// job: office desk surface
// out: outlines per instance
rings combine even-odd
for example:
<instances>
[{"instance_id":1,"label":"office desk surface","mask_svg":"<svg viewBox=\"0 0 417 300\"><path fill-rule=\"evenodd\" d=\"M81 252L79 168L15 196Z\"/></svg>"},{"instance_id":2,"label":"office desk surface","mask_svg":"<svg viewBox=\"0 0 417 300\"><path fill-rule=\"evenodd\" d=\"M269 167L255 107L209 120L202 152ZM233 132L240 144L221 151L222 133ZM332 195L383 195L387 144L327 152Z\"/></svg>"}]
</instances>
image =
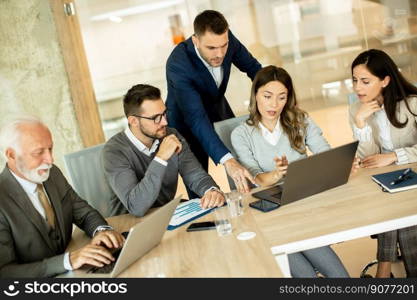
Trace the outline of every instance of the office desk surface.
<instances>
[{"instance_id":1,"label":"office desk surface","mask_svg":"<svg viewBox=\"0 0 417 300\"><path fill-rule=\"evenodd\" d=\"M412 165L392 166L375 169L361 169L349 179L347 184L306 198L266 213L247 207L248 203L255 200L251 195L245 197L245 212L242 218L233 219L234 230L231 236L218 237L215 230L196 232L185 232L187 224L173 231L167 231L159 245L120 274L120 277L155 277L155 269L162 270L165 277L278 277L289 276L287 254L362 237L373 234L410 226L417 225L417 194L415 189L391 194L385 192L371 179L371 175L408 167L417 167L417 163ZM117 230L125 231L142 219L129 215L108 218L109 223ZM78 228L74 233L69 249L75 249L88 242L88 238ZM236 237L241 230L255 232L257 237L246 241L240 241ZM212 220L213 216L209 214L195 221ZM276 262L280 264L280 269Z\"/></svg>"},{"instance_id":2,"label":"office desk surface","mask_svg":"<svg viewBox=\"0 0 417 300\"><path fill-rule=\"evenodd\" d=\"M417 164L394 166L375 169L360 169L356 174L352 175L347 184L335 188L309 197L282 207L267 213L251 210L258 226L271 246L273 254L298 252L298 251L339 242L413 225L417 225L417 193L415 189L392 194L383 192L379 186L371 179L371 175L409 167L417 167Z\"/></svg>"},{"instance_id":3,"label":"office desk surface","mask_svg":"<svg viewBox=\"0 0 417 300\"><path fill-rule=\"evenodd\" d=\"M156 277L161 271L165 277L279 277L283 276L271 252L269 245L258 228L253 217L247 210L237 224L234 219L232 223L235 227L231 235L224 237L218 237L216 230L193 232L185 232L188 224L171 231L166 232L161 243L119 275L119 277ZM108 218L108 222L118 231L125 231L141 220L131 215L123 215L115 217ZM87 236L76 227L69 249L77 249L88 242ZM257 233L256 237L250 240L242 241L237 239L236 236L242 228L251 230ZM205 221L213 219L213 215L209 214L195 221Z\"/></svg>"}]
</instances>

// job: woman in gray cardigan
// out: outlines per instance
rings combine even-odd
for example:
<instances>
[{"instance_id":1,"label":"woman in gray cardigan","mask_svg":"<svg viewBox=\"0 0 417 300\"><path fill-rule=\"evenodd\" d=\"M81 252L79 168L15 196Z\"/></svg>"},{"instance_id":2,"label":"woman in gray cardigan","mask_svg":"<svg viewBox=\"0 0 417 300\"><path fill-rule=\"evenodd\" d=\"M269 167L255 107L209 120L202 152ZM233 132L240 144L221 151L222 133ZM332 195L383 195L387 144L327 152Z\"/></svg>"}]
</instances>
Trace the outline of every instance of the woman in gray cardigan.
<instances>
[{"instance_id":1,"label":"woman in gray cardigan","mask_svg":"<svg viewBox=\"0 0 417 300\"><path fill-rule=\"evenodd\" d=\"M355 138L359 141L358 152L362 160L362 167L369 168L383 167L394 163L398 164L417 163L417 88L410 83L404 78L391 58L384 51L372 49L359 54L352 64L352 70L353 86L359 100L350 106L350 122ZM378 262L377 277L390 277L391 263L397 259L397 242L399 245L408 277L417 277L417 225L406 228L388 232L378 235L378 245L377 256Z\"/></svg>"},{"instance_id":2,"label":"woman in gray cardigan","mask_svg":"<svg viewBox=\"0 0 417 300\"><path fill-rule=\"evenodd\" d=\"M284 69L269 65L258 72L252 84L251 96L249 108L250 114L248 120L233 131L231 137L233 146L239 160L251 173L255 177L255 181L258 185L265 186L275 184L285 175L288 163L306 156L307 146L314 154L331 148L324 138L320 129L307 114L297 106L296 98L291 78ZM293 277L316 277L316 270L327 277L348 277L349 275L338 257L329 246L325 246L288 255L290 270Z\"/></svg>"}]
</instances>

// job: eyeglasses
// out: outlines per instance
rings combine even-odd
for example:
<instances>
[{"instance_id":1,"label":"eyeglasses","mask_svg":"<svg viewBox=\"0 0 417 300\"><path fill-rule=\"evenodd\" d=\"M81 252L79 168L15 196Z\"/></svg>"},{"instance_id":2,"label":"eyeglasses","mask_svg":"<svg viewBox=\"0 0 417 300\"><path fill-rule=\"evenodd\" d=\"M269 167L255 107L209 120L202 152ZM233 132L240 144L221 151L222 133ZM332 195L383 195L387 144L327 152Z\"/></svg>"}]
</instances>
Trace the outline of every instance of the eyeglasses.
<instances>
[{"instance_id":1,"label":"eyeglasses","mask_svg":"<svg viewBox=\"0 0 417 300\"><path fill-rule=\"evenodd\" d=\"M157 114L151 117L140 116L138 115L133 114L131 115L140 118L142 118L150 120L153 120L155 124L159 124L162 120L163 116L166 120L167 118L167 111L165 111L161 114Z\"/></svg>"}]
</instances>

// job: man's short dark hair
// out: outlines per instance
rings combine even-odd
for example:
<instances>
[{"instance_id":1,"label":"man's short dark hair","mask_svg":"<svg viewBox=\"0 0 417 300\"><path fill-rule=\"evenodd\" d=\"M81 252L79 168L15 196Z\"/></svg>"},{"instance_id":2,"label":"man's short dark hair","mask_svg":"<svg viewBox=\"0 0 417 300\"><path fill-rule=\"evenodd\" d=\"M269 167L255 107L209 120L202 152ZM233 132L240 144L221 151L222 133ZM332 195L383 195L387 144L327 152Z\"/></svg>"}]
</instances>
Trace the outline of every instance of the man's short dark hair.
<instances>
[{"instance_id":1,"label":"man's short dark hair","mask_svg":"<svg viewBox=\"0 0 417 300\"><path fill-rule=\"evenodd\" d=\"M220 12L212 10L205 10L198 15L194 20L194 31L195 35L200 36L204 35L208 31L218 35L225 33L229 27L228 23L225 18Z\"/></svg>"},{"instance_id":2,"label":"man's short dark hair","mask_svg":"<svg viewBox=\"0 0 417 300\"><path fill-rule=\"evenodd\" d=\"M139 113L142 103L146 100L157 100L161 99L161 94L159 89L150 85L144 84L137 84L129 89L126 95L124 96L123 101L124 110L126 117Z\"/></svg>"}]
</instances>

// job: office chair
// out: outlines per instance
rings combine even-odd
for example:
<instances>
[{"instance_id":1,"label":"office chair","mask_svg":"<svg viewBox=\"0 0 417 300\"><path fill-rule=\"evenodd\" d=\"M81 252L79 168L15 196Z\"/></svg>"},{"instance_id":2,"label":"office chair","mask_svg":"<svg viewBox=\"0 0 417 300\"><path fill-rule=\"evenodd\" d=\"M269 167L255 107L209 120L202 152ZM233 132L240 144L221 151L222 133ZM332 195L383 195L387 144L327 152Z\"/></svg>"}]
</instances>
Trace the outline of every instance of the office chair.
<instances>
[{"instance_id":1,"label":"office chair","mask_svg":"<svg viewBox=\"0 0 417 300\"><path fill-rule=\"evenodd\" d=\"M217 122L214 123L214 128L219 137L224 144L229 150L232 155L236 158L237 156L232 145L231 140L231 134L234 129L239 125L246 121L248 119L248 115L232 118ZM228 174L227 177L229 185L231 191L236 189L236 187L232 178L230 178Z\"/></svg>"},{"instance_id":2,"label":"office chair","mask_svg":"<svg viewBox=\"0 0 417 300\"><path fill-rule=\"evenodd\" d=\"M402 258L398 245L397 246L397 260L391 264L391 276L389 277L393 278L397 277L398 278L406 276L405 269L404 265L403 264ZM360 274L360 278L372 278L374 277L370 274L370 270L372 273L376 273L376 267L378 263L377 259L370 261L369 263L365 265ZM377 235L371 235L372 240L373 239L377 239Z\"/></svg>"},{"instance_id":3,"label":"office chair","mask_svg":"<svg viewBox=\"0 0 417 300\"><path fill-rule=\"evenodd\" d=\"M110 216L109 208L109 204L112 193L112 191L106 180L101 160L101 154L104 144L99 145L88 148L72 153L64 155L64 161L74 189L80 197L86 200L89 204L100 212L104 218Z\"/></svg>"}]
</instances>

